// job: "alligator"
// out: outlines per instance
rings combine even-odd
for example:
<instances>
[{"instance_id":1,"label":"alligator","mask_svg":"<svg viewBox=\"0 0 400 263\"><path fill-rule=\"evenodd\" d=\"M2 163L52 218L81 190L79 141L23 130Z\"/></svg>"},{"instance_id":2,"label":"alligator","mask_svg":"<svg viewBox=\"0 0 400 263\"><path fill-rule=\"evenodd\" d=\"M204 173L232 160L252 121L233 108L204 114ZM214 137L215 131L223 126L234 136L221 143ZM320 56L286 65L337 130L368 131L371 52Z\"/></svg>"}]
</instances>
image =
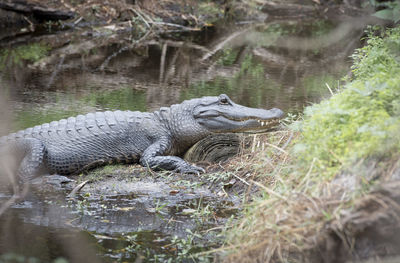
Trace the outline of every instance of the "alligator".
<instances>
[{"instance_id":1,"label":"alligator","mask_svg":"<svg viewBox=\"0 0 400 263\"><path fill-rule=\"evenodd\" d=\"M110 111L90 113L47 123L13 133L6 136L0 137L0 152L13 156L17 165L14 171L20 180L27 180L44 173L64 175L73 175L103 165L116 162L137 163L155 170L169 170L180 173L192 173L197 174L205 172L203 168L190 164L179 157L193 145L213 133L254 132L266 131L276 124L283 115L282 110L275 108L268 110L245 107L235 103L225 94L205 97L183 101L182 103L160 108L152 113L135 111Z\"/></svg>"}]
</instances>

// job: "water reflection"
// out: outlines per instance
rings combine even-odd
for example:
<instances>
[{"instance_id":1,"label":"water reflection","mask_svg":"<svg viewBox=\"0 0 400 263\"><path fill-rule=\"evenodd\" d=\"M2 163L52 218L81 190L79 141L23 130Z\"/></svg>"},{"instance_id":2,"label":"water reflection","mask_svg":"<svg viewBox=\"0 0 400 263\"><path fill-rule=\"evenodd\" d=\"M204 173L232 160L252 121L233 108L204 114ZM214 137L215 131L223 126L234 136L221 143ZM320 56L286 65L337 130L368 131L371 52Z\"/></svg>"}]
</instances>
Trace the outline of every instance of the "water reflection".
<instances>
[{"instance_id":1,"label":"water reflection","mask_svg":"<svg viewBox=\"0 0 400 263\"><path fill-rule=\"evenodd\" d=\"M23 208L14 208L6 212L0 219L0 262L93 262L102 262L93 246L94 242L92 241L93 237L84 232L63 227L59 228L50 227L42 221L44 218L39 219L41 223L36 222L35 224L25 222ZM38 209L37 204L30 209Z\"/></svg>"}]
</instances>

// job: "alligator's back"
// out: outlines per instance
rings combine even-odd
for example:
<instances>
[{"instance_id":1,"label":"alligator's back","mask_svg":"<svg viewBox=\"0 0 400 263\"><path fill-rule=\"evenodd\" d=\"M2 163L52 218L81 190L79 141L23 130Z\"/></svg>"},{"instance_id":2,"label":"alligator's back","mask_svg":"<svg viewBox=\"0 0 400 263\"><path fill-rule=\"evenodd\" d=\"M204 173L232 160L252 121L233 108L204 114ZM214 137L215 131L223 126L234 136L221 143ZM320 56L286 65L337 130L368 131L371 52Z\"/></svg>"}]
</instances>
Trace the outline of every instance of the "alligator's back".
<instances>
[{"instance_id":1,"label":"alligator's back","mask_svg":"<svg viewBox=\"0 0 400 263\"><path fill-rule=\"evenodd\" d=\"M145 133L146 125L142 126L147 122L152 123L153 114L147 113L126 111L102 112L91 113L40 125L13 133L7 136L0 138L0 145L5 144L14 145L18 148L25 149L27 144L29 148L35 149L44 156L41 161L46 167L48 171L61 174L71 174L90 167L100 165L107 162L118 160L128 162L133 162L138 161L142 152L151 144L152 134Z\"/></svg>"}]
</instances>

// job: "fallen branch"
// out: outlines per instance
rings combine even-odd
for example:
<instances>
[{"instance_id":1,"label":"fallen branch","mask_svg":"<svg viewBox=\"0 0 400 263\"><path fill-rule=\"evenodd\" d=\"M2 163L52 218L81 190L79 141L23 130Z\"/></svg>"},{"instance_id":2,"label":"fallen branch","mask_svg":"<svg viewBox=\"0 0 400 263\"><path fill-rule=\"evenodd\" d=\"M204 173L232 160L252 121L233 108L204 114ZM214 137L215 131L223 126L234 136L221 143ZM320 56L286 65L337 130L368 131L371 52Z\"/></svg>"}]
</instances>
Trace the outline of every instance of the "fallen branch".
<instances>
[{"instance_id":1,"label":"fallen branch","mask_svg":"<svg viewBox=\"0 0 400 263\"><path fill-rule=\"evenodd\" d=\"M249 30L247 27L246 29L241 31L237 31L230 35L225 39L217 45L215 46L213 50L209 52L201 58L201 60L202 62L206 60L212 56L217 52L225 47L225 45L241 35Z\"/></svg>"},{"instance_id":2,"label":"fallen branch","mask_svg":"<svg viewBox=\"0 0 400 263\"><path fill-rule=\"evenodd\" d=\"M47 8L43 6L28 2L14 1L0 1L0 8L6 10L24 14L32 15L38 19L45 20L66 20L74 17L76 13L68 11L63 11L50 8Z\"/></svg>"}]
</instances>

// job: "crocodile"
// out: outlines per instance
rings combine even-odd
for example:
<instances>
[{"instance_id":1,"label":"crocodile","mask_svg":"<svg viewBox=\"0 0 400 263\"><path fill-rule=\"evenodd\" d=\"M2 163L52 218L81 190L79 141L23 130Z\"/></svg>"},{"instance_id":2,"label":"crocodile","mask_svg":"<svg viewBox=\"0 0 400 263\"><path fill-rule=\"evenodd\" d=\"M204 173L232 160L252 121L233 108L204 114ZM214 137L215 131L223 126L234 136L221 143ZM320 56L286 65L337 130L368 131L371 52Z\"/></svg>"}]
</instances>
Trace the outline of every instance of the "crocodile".
<instances>
[{"instance_id":1,"label":"crocodile","mask_svg":"<svg viewBox=\"0 0 400 263\"><path fill-rule=\"evenodd\" d=\"M153 112L125 111L110 111L90 113L47 123L13 133L6 136L0 137L0 152L13 156L16 161L14 172L20 180L28 180L40 174L46 174L73 175L106 164L119 162L132 163L139 163L154 170L169 170L181 173L193 173L197 174L205 172L202 168L184 161L180 156L197 142L214 133L251 132L266 131L276 124L284 114L280 109L274 108L269 110L246 107L235 103L225 94L217 96L210 96L183 101L182 103L160 108Z\"/></svg>"}]
</instances>

